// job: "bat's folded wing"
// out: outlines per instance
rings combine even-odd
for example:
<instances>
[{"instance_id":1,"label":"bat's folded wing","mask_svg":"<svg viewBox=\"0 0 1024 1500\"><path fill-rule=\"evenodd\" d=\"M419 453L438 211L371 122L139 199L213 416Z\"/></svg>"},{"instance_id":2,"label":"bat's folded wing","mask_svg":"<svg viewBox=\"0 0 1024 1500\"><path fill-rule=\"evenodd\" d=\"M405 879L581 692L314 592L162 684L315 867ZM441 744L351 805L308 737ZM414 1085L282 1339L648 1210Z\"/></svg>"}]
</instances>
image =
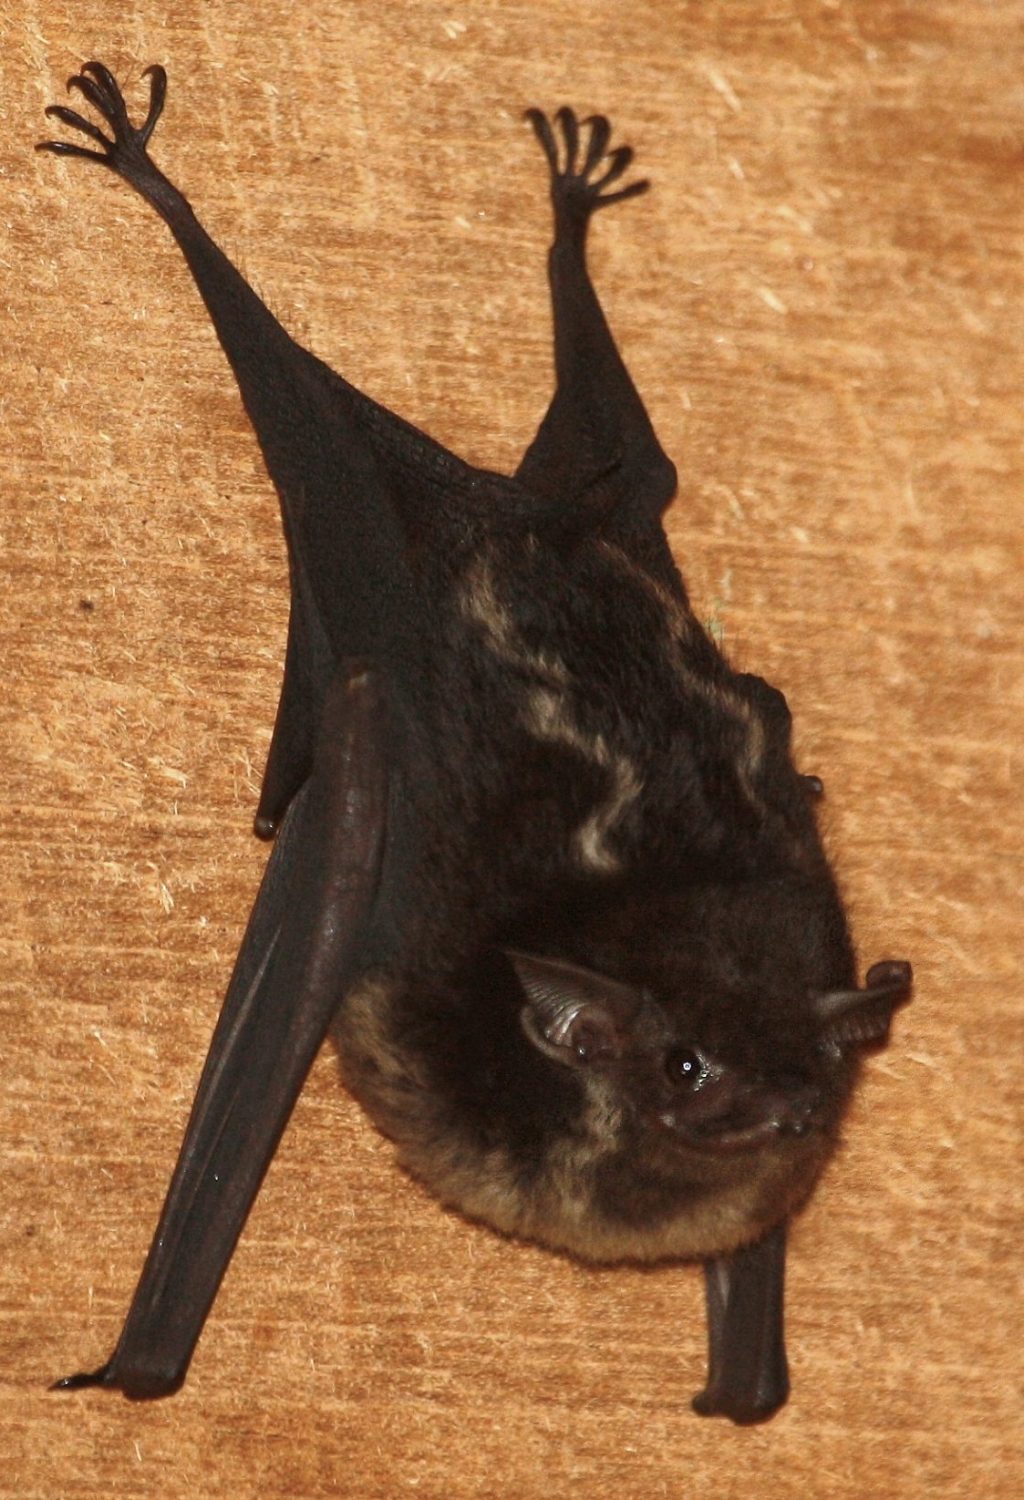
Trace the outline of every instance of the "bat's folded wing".
<instances>
[{"instance_id":1,"label":"bat's folded wing","mask_svg":"<svg viewBox=\"0 0 1024 1500\"><path fill-rule=\"evenodd\" d=\"M790 1389L784 1338L784 1279L786 1248L786 1225L784 1221L758 1242L704 1263L709 1335L709 1370L707 1387L692 1402L699 1415L723 1415L744 1426L765 1421L785 1403Z\"/></svg>"},{"instance_id":2,"label":"bat's folded wing","mask_svg":"<svg viewBox=\"0 0 1024 1500\"><path fill-rule=\"evenodd\" d=\"M137 1399L170 1394L182 1384L195 1345L246 1218L309 1069L360 960L380 881L387 801L381 686L372 670L354 670L336 677L328 693L311 776L293 801L273 849L210 1048L167 1199L119 1342L109 1362L99 1370L58 1382L65 1389L94 1384L114 1387Z\"/></svg>"}]
</instances>

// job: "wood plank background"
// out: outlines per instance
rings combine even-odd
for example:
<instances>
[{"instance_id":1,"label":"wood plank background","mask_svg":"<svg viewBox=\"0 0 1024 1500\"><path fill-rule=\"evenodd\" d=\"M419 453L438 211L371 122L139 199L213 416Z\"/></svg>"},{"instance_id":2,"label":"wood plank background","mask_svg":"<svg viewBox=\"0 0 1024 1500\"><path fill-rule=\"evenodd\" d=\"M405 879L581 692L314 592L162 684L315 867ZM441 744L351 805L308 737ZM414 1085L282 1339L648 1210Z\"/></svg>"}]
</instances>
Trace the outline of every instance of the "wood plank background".
<instances>
[{"instance_id":1,"label":"wood plank background","mask_svg":"<svg viewBox=\"0 0 1024 1500\"><path fill-rule=\"evenodd\" d=\"M0 257L3 281L2 652L0 1355L0 1496L28 1500L138 1497L680 1497L1007 1497L1021 1493L1021 976L1022 442L1024 359L1024 4L1019 0L564 0L381 3L179 0L177 4L25 1L1 14ZM841 1155L795 1234L790 1284L793 1402L768 1428L742 1432L689 1414L705 1361L700 1281L695 1269L591 1271L463 1224L403 1178L322 1057L306 1090L180 1396L148 1408L96 1393L58 1398L46 1382L109 1353L151 1231L223 986L265 855L247 833L276 700L287 604L275 504L223 359L169 235L141 201L108 174L31 152L68 73L97 54L131 83L156 59L172 79L154 154L293 331L360 385L477 461L511 468L546 402L551 368L543 258L549 231L542 162L520 115L527 103L606 110L635 147L655 190L600 221L594 259L611 317L683 482L670 528L695 594L738 664L778 680L795 708L800 761L827 779L826 821L865 959L904 953L915 961L918 995L866 1078Z\"/></svg>"}]
</instances>

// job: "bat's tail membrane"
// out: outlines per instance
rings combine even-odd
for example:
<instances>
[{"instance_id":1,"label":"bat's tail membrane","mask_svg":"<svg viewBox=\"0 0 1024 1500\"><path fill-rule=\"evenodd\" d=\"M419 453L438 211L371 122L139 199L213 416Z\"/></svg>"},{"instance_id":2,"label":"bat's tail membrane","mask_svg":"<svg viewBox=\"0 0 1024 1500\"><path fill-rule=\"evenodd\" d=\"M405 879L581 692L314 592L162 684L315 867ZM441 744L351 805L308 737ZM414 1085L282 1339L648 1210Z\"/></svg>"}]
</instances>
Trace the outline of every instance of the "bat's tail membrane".
<instances>
[{"instance_id":1,"label":"bat's tail membrane","mask_svg":"<svg viewBox=\"0 0 1024 1500\"><path fill-rule=\"evenodd\" d=\"M376 679L366 671L336 681L329 692L311 777L292 804L272 853L214 1036L165 1205L117 1349L102 1369L58 1382L63 1390L100 1383L142 1400L171 1394L183 1383L194 1348L255 1196L309 1069L361 956L363 939L379 884L387 805L387 778L383 752L381 693Z\"/></svg>"}]
</instances>

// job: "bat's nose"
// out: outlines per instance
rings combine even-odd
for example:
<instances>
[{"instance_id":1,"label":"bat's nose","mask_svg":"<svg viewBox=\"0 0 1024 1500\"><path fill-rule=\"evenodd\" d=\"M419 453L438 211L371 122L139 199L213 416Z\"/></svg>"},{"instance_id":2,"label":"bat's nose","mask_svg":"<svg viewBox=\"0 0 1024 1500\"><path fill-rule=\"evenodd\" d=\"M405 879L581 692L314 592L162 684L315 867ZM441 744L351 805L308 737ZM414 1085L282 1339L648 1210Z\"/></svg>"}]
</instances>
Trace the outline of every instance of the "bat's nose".
<instances>
[{"instance_id":1,"label":"bat's nose","mask_svg":"<svg viewBox=\"0 0 1024 1500\"><path fill-rule=\"evenodd\" d=\"M820 1088L808 1084L780 1094L776 1106L777 1129L783 1135L803 1136L809 1133L813 1128L823 1097Z\"/></svg>"}]
</instances>

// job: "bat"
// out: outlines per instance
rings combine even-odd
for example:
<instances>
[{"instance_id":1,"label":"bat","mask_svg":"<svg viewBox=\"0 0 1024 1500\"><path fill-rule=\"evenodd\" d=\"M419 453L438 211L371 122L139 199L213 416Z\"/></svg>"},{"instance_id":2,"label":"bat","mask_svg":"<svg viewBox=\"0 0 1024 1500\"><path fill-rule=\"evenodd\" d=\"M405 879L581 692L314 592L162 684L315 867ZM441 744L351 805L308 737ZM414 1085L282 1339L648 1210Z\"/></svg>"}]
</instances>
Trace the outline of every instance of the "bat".
<instances>
[{"instance_id":1,"label":"bat","mask_svg":"<svg viewBox=\"0 0 1024 1500\"><path fill-rule=\"evenodd\" d=\"M150 66L148 115L135 127L112 72L92 61L69 80L107 128L60 104L46 111L87 141L46 140L38 148L112 168L162 216L184 255L232 369L281 505L290 566L291 604L281 695L254 826L273 846L217 1025L156 1233L115 1351L104 1366L57 1382L62 1390L100 1384L141 1400L178 1390L252 1202L316 1052L330 1032L347 1086L417 1179L469 1219L590 1261L702 1261L708 1310L709 1372L694 1410L752 1424L772 1416L789 1394L782 1311L787 1226L831 1157L864 1054L887 1040L894 1012L911 994L908 962L875 962L859 985L849 925L816 822L820 780L795 769L785 696L758 676L735 671L694 615L662 525L677 479L619 354L588 272L585 243L593 214L646 191L605 117L526 112L547 163L555 230L548 267L554 319L555 393L514 476L474 468L368 397L295 343L215 244L146 149L165 102L166 71Z\"/></svg>"}]
</instances>

